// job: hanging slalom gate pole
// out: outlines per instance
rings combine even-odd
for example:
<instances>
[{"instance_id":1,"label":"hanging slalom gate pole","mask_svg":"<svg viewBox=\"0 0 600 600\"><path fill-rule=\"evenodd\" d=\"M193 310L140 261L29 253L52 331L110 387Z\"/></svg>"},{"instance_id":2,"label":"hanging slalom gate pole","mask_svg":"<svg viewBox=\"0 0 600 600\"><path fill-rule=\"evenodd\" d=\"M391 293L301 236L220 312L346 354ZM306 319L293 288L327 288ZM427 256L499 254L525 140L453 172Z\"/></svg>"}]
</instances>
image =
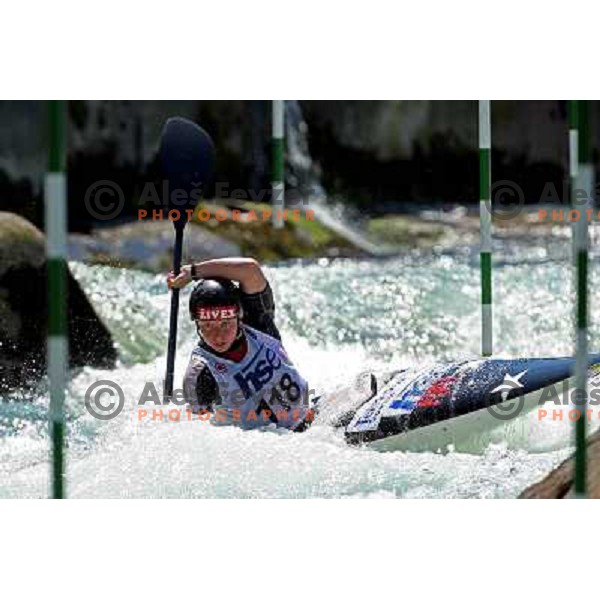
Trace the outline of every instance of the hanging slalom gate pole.
<instances>
[{"instance_id":1,"label":"hanging slalom gate pole","mask_svg":"<svg viewBox=\"0 0 600 600\"><path fill-rule=\"evenodd\" d=\"M490 100L479 100L479 179L480 201L480 228L481 244L480 257L481 293L482 337L481 352L482 356L491 356L493 351L492 291L491 232L491 125Z\"/></svg>"},{"instance_id":2,"label":"hanging slalom gate pole","mask_svg":"<svg viewBox=\"0 0 600 600\"><path fill-rule=\"evenodd\" d=\"M284 209L285 205L284 166L284 100L272 100L272 209L273 213L272 218L272 223L274 228L282 228L284 224L283 219L277 217L277 212Z\"/></svg>"},{"instance_id":3,"label":"hanging slalom gate pole","mask_svg":"<svg viewBox=\"0 0 600 600\"><path fill-rule=\"evenodd\" d=\"M67 368L68 354L66 297L67 291L66 232L66 181L65 101L48 101L49 121L49 161L44 186L45 208L45 224L47 244L48 316L47 364L50 392L49 422L52 444L52 497L57 499L64 498L64 446L65 428L64 403L67 379Z\"/></svg>"},{"instance_id":4,"label":"hanging slalom gate pole","mask_svg":"<svg viewBox=\"0 0 600 600\"><path fill-rule=\"evenodd\" d=\"M580 217L573 224L573 248L575 268L576 314L575 390L576 406L579 412L579 418L574 421L575 453L575 469L574 486L576 498L584 498L586 494L587 454L586 441L588 345L588 245L588 226L587 219L593 206L594 171L591 162L591 150L589 124L589 101L569 101L569 135L571 198L572 209L578 209ZM582 195L586 205L578 206Z\"/></svg>"}]
</instances>

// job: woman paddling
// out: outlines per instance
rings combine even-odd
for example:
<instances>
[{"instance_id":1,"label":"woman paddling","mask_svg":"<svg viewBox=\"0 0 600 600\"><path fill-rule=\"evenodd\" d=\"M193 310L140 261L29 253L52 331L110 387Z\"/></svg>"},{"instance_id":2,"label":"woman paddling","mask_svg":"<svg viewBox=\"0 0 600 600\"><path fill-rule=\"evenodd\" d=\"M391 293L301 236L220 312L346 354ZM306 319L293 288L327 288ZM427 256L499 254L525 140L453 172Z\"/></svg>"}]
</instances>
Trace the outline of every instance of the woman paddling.
<instances>
[{"instance_id":1,"label":"woman paddling","mask_svg":"<svg viewBox=\"0 0 600 600\"><path fill-rule=\"evenodd\" d=\"M226 258L209 260L182 267L180 274L169 273L167 281L169 288L181 288L193 281L198 281L190 297L189 309L200 339L192 354L184 378L184 395L194 411L208 411L215 415L214 422L240 425L245 428L263 427L270 424L295 431L304 431L314 417L307 383L290 360L281 343L281 337L274 320L274 302L272 290L258 262L247 258Z\"/></svg>"}]
</instances>

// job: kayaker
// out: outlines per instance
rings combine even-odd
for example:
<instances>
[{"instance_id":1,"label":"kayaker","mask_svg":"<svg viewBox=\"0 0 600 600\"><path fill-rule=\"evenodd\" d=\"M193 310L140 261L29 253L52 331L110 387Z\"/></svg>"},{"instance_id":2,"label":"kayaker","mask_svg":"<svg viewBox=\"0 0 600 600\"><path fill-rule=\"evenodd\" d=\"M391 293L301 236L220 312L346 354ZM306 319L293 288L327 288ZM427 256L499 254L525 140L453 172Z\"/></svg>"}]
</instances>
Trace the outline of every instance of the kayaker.
<instances>
[{"instance_id":1,"label":"kayaker","mask_svg":"<svg viewBox=\"0 0 600 600\"><path fill-rule=\"evenodd\" d=\"M193 351L184 378L184 394L193 411L212 412L215 422L234 423L246 428L263 427L270 424L296 431L303 431L312 420L313 414L310 404L308 385L291 361L282 345L280 333L274 321L275 304L271 287L259 263L251 258L222 258L183 266L179 275L170 272L166 280L170 288L181 288L193 281L198 281L190 296L189 307L191 319L195 322L200 341Z\"/></svg>"}]
</instances>

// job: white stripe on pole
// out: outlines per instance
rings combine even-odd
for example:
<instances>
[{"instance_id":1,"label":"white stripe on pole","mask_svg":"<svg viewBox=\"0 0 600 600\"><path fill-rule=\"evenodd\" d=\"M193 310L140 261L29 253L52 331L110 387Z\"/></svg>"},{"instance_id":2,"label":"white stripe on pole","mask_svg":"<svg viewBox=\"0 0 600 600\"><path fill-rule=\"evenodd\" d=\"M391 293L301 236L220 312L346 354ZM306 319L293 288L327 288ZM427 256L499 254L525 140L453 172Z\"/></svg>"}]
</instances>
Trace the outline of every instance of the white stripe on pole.
<instances>
[{"instance_id":1,"label":"white stripe on pole","mask_svg":"<svg viewBox=\"0 0 600 600\"><path fill-rule=\"evenodd\" d=\"M60 258L67 259L66 204L67 185L66 180L66 175L62 172L50 172L45 174L45 216L47 247L47 254L48 258Z\"/></svg>"},{"instance_id":2,"label":"white stripe on pole","mask_svg":"<svg viewBox=\"0 0 600 600\"><path fill-rule=\"evenodd\" d=\"M586 164L580 164L576 177L577 182L576 187L577 190L585 191L585 198L580 198L585 201L572 208L579 210L580 218L573 223L574 245L576 250L589 250L588 229L588 214L586 211L593 208L593 202L592 200L593 190L594 170L592 165Z\"/></svg>"},{"instance_id":3,"label":"white stripe on pole","mask_svg":"<svg viewBox=\"0 0 600 600\"><path fill-rule=\"evenodd\" d=\"M490 350L484 355L491 356L492 340L492 331L491 327L487 327L482 330L482 348ZM483 304L482 307L482 316L484 323L492 323L492 306L489 304Z\"/></svg>"},{"instance_id":4,"label":"white stripe on pole","mask_svg":"<svg viewBox=\"0 0 600 600\"><path fill-rule=\"evenodd\" d=\"M285 167L284 148L284 100L272 100L272 136L273 150L272 154L273 168L272 193L272 226L277 229L284 227L284 221L278 213L283 210L285 206L284 171Z\"/></svg>"},{"instance_id":5,"label":"white stripe on pole","mask_svg":"<svg viewBox=\"0 0 600 600\"><path fill-rule=\"evenodd\" d=\"M569 130L569 162L570 176L574 178L577 176L578 170L578 131L573 129Z\"/></svg>"},{"instance_id":6,"label":"white stripe on pole","mask_svg":"<svg viewBox=\"0 0 600 600\"><path fill-rule=\"evenodd\" d=\"M273 137L275 138L282 139L284 136L284 100L274 100L272 110L273 108Z\"/></svg>"},{"instance_id":7,"label":"white stripe on pole","mask_svg":"<svg viewBox=\"0 0 600 600\"><path fill-rule=\"evenodd\" d=\"M490 100L481 100L479 103L479 148L491 149L491 129L490 106Z\"/></svg>"},{"instance_id":8,"label":"white stripe on pole","mask_svg":"<svg viewBox=\"0 0 600 600\"><path fill-rule=\"evenodd\" d=\"M491 200L489 199L480 202L480 216L481 238L481 252L491 252L492 248L491 241L491 227L492 223L491 214Z\"/></svg>"},{"instance_id":9,"label":"white stripe on pole","mask_svg":"<svg viewBox=\"0 0 600 600\"><path fill-rule=\"evenodd\" d=\"M49 380L53 388L53 392L50 404L49 417L51 422L64 423L64 404L65 392L67 385L67 363L66 359L68 352L66 336L50 335L47 341L48 363L47 367Z\"/></svg>"},{"instance_id":10,"label":"white stripe on pole","mask_svg":"<svg viewBox=\"0 0 600 600\"><path fill-rule=\"evenodd\" d=\"M579 133L577 129L569 128L569 171L571 187L569 203L571 209L575 208L574 199L574 191L578 189L579 157L578 145L579 143ZM576 268L577 262L577 251L576 232L575 221L571 225L571 235L572 257L573 264ZM577 278L575 273L574 285L575 287L575 292L577 295Z\"/></svg>"},{"instance_id":11,"label":"white stripe on pole","mask_svg":"<svg viewBox=\"0 0 600 600\"><path fill-rule=\"evenodd\" d=\"M285 192L285 187L283 182L272 182L272 189L274 196L276 200L273 205L273 210L279 209L280 211L283 207L283 202L281 202Z\"/></svg>"}]
</instances>

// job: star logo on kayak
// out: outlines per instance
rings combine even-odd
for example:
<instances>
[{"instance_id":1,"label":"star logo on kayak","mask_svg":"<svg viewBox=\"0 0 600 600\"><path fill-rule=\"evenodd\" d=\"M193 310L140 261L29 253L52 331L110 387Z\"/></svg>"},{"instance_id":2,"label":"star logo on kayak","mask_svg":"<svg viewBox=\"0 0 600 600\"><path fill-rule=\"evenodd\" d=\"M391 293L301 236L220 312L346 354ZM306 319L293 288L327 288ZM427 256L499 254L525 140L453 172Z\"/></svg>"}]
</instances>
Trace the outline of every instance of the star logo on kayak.
<instances>
[{"instance_id":1,"label":"star logo on kayak","mask_svg":"<svg viewBox=\"0 0 600 600\"><path fill-rule=\"evenodd\" d=\"M507 397L511 390L512 390L524 387L520 380L527 371L527 369L514 376L507 373L504 376L504 378L501 384L491 391L491 393L500 392L501 397L503 402L506 401Z\"/></svg>"}]
</instances>

